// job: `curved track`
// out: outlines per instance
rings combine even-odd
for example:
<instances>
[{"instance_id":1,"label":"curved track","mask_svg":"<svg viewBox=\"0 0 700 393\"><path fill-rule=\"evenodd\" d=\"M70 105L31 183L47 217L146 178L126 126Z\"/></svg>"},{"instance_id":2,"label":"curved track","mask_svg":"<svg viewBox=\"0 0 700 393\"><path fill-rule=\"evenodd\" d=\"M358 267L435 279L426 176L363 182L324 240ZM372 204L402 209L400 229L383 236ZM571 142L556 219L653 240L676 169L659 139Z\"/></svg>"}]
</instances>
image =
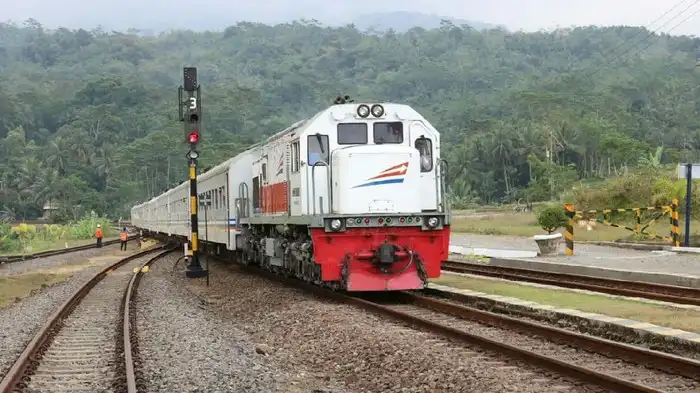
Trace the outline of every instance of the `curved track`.
<instances>
[{"instance_id":1,"label":"curved track","mask_svg":"<svg viewBox=\"0 0 700 393\"><path fill-rule=\"evenodd\" d=\"M305 283L292 279L286 279L258 269L249 267L251 271L295 286L323 297L362 307L368 310L470 345L499 353L580 381L588 384L600 386L615 392L636 393L687 392L700 392L700 362L680 357L522 320L483 311L414 293L378 293L361 296L352 296Z\"/></svg>"},{"instance_id":2,"label":"curved track","mask_svg":"<svg viewBox=\"0 0 700 393\"><path fill-rule=\"evenodd\" d=\"M132 335L130 331L130 302L142 268L154 262L173 250L158 246L131 255L104 269L79 289L53 314L30 342L0 384L0 393L37 392L97 392L112 391L136 393L136 384L132 354ZM162 250L157 256L146 260L147 255Z\"/></svg>"},{"instance_id":3,"label":"curved track","mask_svg":"<svg viewBox=\"0 0 700 393\"><path fill-rule=\"evenodd\" d=\"M12 263L41 258L75 252L96 248L96 244L90 244L86 245L78 246L63 249L51 250L29 254L0 256L0 263ZM102 246L105 246L119 243L120 239L116 239L108 241L104 241ZM127 241L135 240L135 236L130 236Z\"/></svg>"},{"instance_id":4,"label":"curved track","mask_svg":"<svg viewBox=\"0 0 700 393\"><path fill-rule=\"evenodd\" d=\"M565 288L580 289L622 296L643 298L681 304L696 305L700 306L700 289L696 288L675 286L641 282L628 281L589 276L541 271L520 268L483 265L452 261L443 261L441 269L445 271L484 276L500 278L513 281L529 282L556 286Z\"/></svg>"}]
</instances>

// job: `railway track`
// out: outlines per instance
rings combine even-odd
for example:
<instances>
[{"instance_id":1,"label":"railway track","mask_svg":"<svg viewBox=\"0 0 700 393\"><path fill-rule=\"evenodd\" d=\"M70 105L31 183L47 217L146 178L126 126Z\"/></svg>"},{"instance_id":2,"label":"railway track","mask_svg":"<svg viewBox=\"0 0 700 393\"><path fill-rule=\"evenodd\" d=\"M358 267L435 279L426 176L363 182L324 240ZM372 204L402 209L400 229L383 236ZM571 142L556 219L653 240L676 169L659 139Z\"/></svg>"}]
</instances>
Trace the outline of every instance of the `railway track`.
<instances>
[{"instance_id":1,"label":"railway track","mask_svg":"<svg viewBox=\"0 0 700 393\"><path fill-rule=\"evenodd\" d=\"M132 351L134 338L130 326L130 305L140 274L131 273L135 268L139 271L173 250L158 246L132 255L104 269L74 293L47 321L29 343L0 384L0 393L41 392L120 392L137 393ZM155 256L147 259L153 252L160 252Z\"/></svg>"},{"instance_id":2,"label":"railway track","mask_svg":"<svg viewBox=\"0 0 700 393\"><path fill-rule=\"evenodd\" d=\"M696 305L700 306L700 289L696 288L647 283L571 274L540 271L520 268L473 264L453 261L443 261L441 270L446 271L499 278L514 281L519 281L550 285L565 288L580 289L622 296L643 298L681 304Z\"/></svg>"},{"instance_id":3,"label":"railway track","mask_svg":"<svg viewBox=\"0 0 700 393\"><path fill-rule=\"evenodd\" d=\"M58 255L81 251L96 248L96 244L90 244L86 245L78 246L63 249L51 250L29 254L16 255L0 256L0 264L5 263L12 263ZM116 239L108 241L104 241L102 246L105 246L119 243L120 239ZM136 236L130 236L127 241L135 240Z\"/></svg>"},{"instance_id":4,"label":"railway track","mask_svg":"<svg viewBox=\"0 0 700 393\"><path fill-rule=\"evenodd\" d=\"M700 392L700 362L690 359L620 343L476 309L427 296L409 292L374 294L363 296L353 296L315 286L293 279L287 279L253 267L247 267L253 272L300 288L319 296L358 306L367 310L472 346L492 351L588 384L599 386L614 392L638 393L685 392Z\"/></svg>"}]
</instances>

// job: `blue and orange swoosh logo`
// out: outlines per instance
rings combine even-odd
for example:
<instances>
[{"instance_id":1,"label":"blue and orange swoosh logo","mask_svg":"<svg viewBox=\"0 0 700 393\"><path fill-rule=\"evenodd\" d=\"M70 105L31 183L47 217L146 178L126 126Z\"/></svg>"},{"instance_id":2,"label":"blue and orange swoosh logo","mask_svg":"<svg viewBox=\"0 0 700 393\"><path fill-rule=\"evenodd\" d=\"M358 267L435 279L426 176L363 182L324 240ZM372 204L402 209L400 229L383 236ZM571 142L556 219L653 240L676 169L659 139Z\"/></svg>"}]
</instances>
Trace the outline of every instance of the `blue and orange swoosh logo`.
<instances>
[{"instance_id":1,"label":"blue and orange swoosh logo","mask_svg":"<svg viewBox=\"0 0 700 393\"><path fill-rule=\"evenodd\" d=\"M408 162L404 162L402 163L388 168L381 172L377 175L366 180L365 183L356 186L352 188L364 187L378 185L399 183L403 183L404 178L399 176L404 176L407 172L408 166Z\"/></svg>"}]
</instances>

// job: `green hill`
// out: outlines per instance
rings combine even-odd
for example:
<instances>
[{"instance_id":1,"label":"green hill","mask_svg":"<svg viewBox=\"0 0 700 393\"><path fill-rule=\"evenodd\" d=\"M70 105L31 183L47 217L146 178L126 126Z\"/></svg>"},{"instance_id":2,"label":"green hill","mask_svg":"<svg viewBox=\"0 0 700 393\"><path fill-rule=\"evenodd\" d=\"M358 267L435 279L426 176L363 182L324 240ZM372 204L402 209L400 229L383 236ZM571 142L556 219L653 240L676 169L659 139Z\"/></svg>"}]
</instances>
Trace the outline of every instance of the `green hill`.
<instances>
[{"instance_id":1,"label":"green hill","mask_svg":"<svg viewBox=\"0 0 700 393\"><path fill-rule=\"evenodd\" d=\"M27 27L0 24L0 146L4 159L0 164L0 203L7 215L31 218L40 214L44 201L51 200L64 206L63 216L72 217L88 209L122 215L133 203L156 195L186 178L181 124L177 121L176 90L181 82L183 66L198 66L206 118L201 148L203 167L216 164L251 143L321 109L340 93L358 98L406 102L420 111L444 134L443 154L449 161L450 180L459 203L490 203L519 198L527 186L532 199L546 199L571 186L571 181L609 177L636 165L663 144L662 163L697 159L699 134L698 75L695 65L700 40L686 37L656 36L631 27L581 28L527 34L496 29L481 31L450 26L429 30L414 29L405 33L365 34L351 27L330 28L301 22L274 26L243 22L219 32L177 31L150 37L103 31L67 30L47 31L37 23ZM625 50L627 45L637 45L623 60L610 61Z\"/></svg>"},{"instance_id":2,"label":"green hill","mask_svg":"<svg viewBox=\"0 0 700 393\"><path fill-rule=\"evenodd\" d=\"M361 15L351 20L359 30L364 31L372 29L376 31L386 31L390 29L402 33L416 27L426 29L432 29L441 27L442 21L448 21L456 26L468 25L477 30L496 28L500 26L487 23L443 16L431 15L416 12L396 11L397 12L377 13L373 13Z\"/></svg>"}]
</instances>

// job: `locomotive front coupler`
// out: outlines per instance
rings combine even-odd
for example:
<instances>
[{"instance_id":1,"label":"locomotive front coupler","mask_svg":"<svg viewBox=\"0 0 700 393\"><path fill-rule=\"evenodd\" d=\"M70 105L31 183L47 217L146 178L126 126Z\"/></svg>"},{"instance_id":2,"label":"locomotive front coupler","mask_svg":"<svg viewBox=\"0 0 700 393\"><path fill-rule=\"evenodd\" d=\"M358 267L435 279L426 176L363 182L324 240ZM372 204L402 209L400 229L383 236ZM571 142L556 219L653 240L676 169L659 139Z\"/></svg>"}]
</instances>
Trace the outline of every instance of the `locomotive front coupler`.
<instances>
[{"instance_id":1,"label":"locomotive front coupler","mask_svg":"<svg viewBox=\"0 0 700 393\"><path fill-rule=\"evenodd\" d=\"M363 260L367 260L378 267L383 273L389 273L393 265L402 261L411 256L408 252L403 250L397 245L384 241L376 250L362 251L355 254L355 258Z\"/></svg>"},{"instance_id":2,"label":"locomotive front coupler","mask_svg":"<svg viewBox=\"0 0 700 393\"><path fill-rule=\"evenodd\" d=\"M397 261L396 253L400 248L393 244L391 244L385 241L378 248L375 253L375 262L381 266L386 265L390 265Z\"/></svg>"}]
</instances>

